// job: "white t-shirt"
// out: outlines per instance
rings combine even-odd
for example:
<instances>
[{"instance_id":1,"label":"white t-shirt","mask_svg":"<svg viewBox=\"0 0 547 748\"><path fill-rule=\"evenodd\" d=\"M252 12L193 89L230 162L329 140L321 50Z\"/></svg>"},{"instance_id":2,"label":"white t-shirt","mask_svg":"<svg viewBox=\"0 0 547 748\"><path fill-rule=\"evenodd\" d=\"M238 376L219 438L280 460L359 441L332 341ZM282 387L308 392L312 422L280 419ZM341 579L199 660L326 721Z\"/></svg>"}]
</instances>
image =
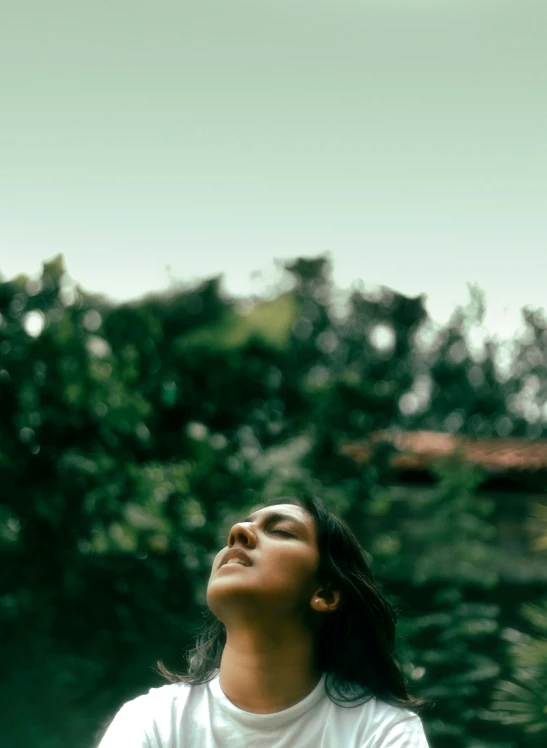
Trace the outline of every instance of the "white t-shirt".
<instances>
[{"instance_id":1,"label":"white t-shirt","mask_svg":"<svg viewBox=\"0 0 547 748\"><path fill-rule=\"evenodd\" d=\"M427 743L419 716L410 711L392 706L373 698L359 707L342 707L332 703L325 690L325 674L311 693L298 703L282 711L269 714L249 713L235 706L223 693L217 676L211 681L198 687L181 683L152 689L148 693L122 705L102 740L98 748L427 748Z\"/></svg>"}]
</instances>

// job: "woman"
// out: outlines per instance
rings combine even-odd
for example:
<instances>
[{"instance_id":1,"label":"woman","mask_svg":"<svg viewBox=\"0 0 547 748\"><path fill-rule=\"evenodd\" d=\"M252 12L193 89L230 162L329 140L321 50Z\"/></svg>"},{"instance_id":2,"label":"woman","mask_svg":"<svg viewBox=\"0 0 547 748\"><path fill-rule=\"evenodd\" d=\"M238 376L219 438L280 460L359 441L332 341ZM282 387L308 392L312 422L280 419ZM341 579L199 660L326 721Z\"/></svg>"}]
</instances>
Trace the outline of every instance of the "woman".
<instances>
[{"instance_id":1,"label":"woman","mask_svg":"<svg viewBox=\"0 0 547 748\"><path fill-rule=\"evenodd\" d=\"M363 551L351 530L318 500L285 498L259 508L230 529L226 547L215 556L207 590L207 603L212 614L189 658L189 674L169 678L177 682L154 690L125 704L115 717L98 748L253 748L261 746L286 748L428 748L421 722L412 710L422 704L408 695L403 677L393 657L396 621L392 608L377 590Z\"/></svg>"}]
</instances>

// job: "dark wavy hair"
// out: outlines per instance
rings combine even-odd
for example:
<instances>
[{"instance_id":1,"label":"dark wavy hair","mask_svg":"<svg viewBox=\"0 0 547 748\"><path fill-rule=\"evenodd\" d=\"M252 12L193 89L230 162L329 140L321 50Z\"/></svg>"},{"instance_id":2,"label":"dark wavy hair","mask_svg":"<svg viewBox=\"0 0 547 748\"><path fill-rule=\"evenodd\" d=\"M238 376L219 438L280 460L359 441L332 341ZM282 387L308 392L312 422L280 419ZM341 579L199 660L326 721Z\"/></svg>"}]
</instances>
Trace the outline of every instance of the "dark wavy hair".
<instances>
[{"instance_id":1,"label":"dark wavy hair","mask_svg":"<svg viewBox=\"0 0 547 748\"><path fill-rule=\"evenodd\" d=\"M341 592L340 608L327 616L318 636L317 646L318 668L326 674L326 691L331 700L341 706L355 706L375 697L394 706L416 710L429 704L425 701L409 696L404 676L394 656L396 617L394 609L380 592L375 582L364 551L349 526L315 497L281 497L273 501L258 505L254 510L279 504L291 504L299 506L311 516L315 526L320 559L318 574L322 582L328 581ZM226 639L225 625L208 611L193 648L187 653L188 669L186 674L171 673L162 663L158 663L158 671L171 682L183 682L193 685L205 684L217 675Z\"/></svg>"}]
</instances>

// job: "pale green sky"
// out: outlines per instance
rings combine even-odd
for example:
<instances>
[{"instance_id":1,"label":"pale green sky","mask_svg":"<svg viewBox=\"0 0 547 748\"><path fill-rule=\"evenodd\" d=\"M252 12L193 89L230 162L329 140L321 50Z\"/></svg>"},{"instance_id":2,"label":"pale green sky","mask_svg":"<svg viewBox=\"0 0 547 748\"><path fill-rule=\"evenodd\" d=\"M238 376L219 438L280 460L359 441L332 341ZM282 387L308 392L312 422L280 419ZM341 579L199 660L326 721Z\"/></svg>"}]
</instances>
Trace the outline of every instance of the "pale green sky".
<instances>
[{"instance_id":1,"label":"pale green sky","mask_svg":"<svg viewBox=\"0 0 547 748\"><path fill-rule=\"evenodd\" d=\"M249 279L254 270L273 278L273 259L331 251L337 280L346 287L359 278L368 283L389 285L407 293L427 292L433 313L441 318L465 292L465 281L478 281L487 291L501 331L503 306L547 305L547 0L292 0L285 2L218 0L136 2L132 0L0 0L0 272L8 278L19 272L36 273L43 259L63 251L72 276L87 288L125 299L168 285L168 271L183 281L225 272L228 289L241 294L259 287Z\"/></svg>"}]
</instances>

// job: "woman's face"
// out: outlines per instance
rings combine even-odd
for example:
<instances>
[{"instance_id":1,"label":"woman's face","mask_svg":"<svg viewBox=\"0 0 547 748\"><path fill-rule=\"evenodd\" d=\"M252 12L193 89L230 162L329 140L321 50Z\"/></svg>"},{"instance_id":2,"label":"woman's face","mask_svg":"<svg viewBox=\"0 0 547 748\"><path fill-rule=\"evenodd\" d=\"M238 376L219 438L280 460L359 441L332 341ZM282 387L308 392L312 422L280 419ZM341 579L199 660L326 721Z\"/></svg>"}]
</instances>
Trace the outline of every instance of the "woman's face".
<instances>
[{"instance_id":1,"label":"woman's face","mask_svg":"<svg viewBox=\"0 0 547 748\"><path fill-rule=\"evenodd\" d=\"M273 611L288 615L309 612L310 601L318 586L319 553L314 523L310 515L298 506L290 504L281 504L260 509L231 528L227 540L227 546L218 553L214 560L207 590L207 600L209 607L216 616L224 621L226 611L233 610L234 605L249 607L254 610Z\"/></svg>"}]
</instances>

